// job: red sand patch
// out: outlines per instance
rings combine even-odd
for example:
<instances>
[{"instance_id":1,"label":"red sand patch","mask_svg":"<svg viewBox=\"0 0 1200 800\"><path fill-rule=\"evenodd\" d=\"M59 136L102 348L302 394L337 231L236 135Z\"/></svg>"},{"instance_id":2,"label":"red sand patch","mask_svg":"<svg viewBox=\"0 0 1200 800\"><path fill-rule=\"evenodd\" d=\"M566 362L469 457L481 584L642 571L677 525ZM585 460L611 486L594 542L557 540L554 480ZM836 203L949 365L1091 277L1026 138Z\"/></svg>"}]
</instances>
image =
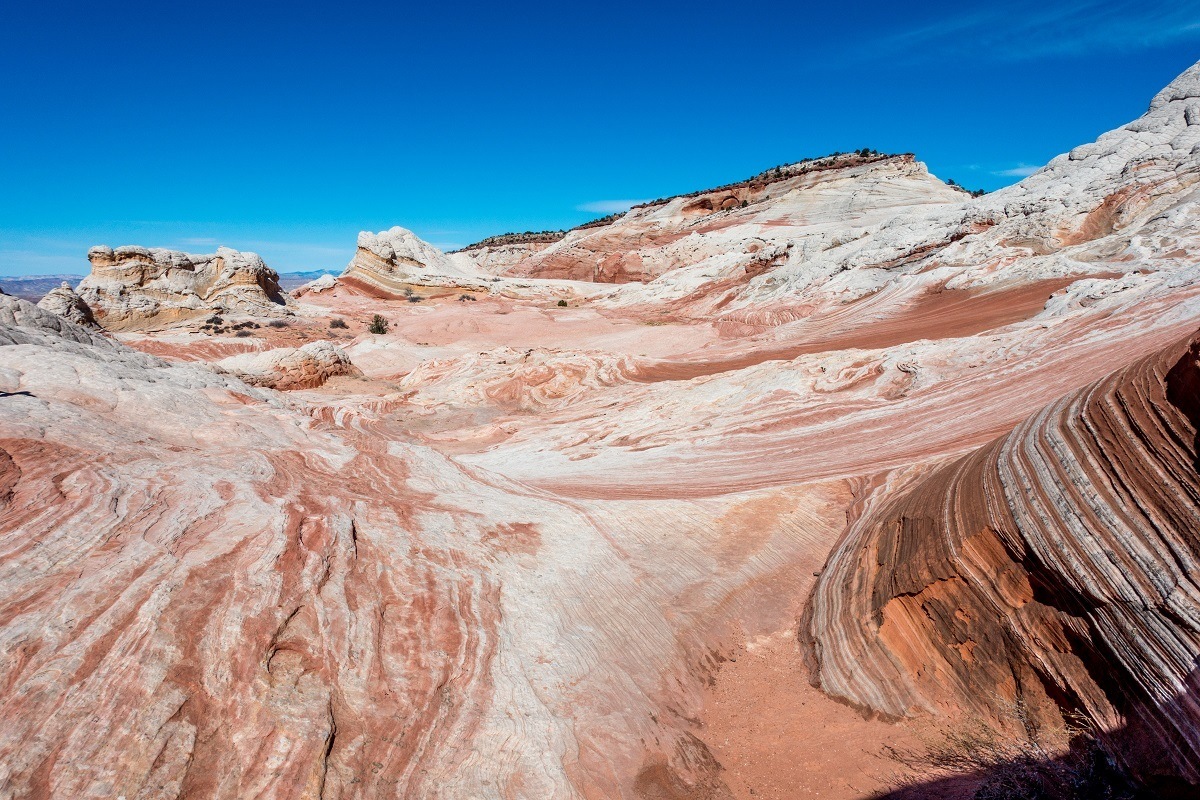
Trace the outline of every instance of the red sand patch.
<instances>
[{"instance_id":1,"label":"red sand patch","mask_svg":"<svg viewBox=\"0 0 1200 800\"><path fill-rule=\"evenodd\" d=\"M848 706L837 703L810 685L799 647L791 631L738 648L721 667L706 695L703 740L723 768L722 777L738 800L790 800L813 797L841 800L858 800L888 789L903 769L884 754L882 744L914 748L920 744L911 722L893 723L867 719Z\"/></svg>"},{"instance_id":2,"label":"red sand patch","mask_svg":"<svg viewBox=\"0 0 1200 800\"><path fill-rule=\"evenodd\" d=\"M801 355L855 348L873 349L891 347L922 339L941 339L968 336L1003 327L1029 318L1042 309L1051 295L1079 279L1072 277L1040 281L1013 289L983 293L970 291L950 290L927 294L892 317L874 321L862 321L851 330L842 329L794 342L770 345L748 352L742 351L719 357L700 360L665 361L642 367L634 378L644 382L683 380L751 367L768 361L793 359Z\"/></svg>"}]
</instances>

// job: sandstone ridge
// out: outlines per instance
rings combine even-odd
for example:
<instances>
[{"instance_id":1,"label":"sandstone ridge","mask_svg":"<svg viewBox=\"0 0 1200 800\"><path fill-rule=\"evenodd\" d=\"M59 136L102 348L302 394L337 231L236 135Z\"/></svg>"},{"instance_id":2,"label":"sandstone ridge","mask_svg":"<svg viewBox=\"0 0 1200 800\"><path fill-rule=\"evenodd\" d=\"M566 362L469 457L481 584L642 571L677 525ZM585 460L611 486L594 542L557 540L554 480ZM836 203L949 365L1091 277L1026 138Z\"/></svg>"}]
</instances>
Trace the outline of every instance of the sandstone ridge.
<instances>
[{"instance_id":1,"label":"sandstone ridge","mask_svg":"<svg viewBox=\"0 0 1200 800\"><path fill-rule=\"evenodd\" d=\"M896 717L924 710L979 712L997 718L1017 703L1028 710L1035 725L1057 720L1059 714L1082 713L1104 731L1118 731L1138 744L1115 748L1145 777L1181 775L1200 783L1200 741L1194 697L1200 649L1200 476L1197 472L1197 431L1200 427L1200 335L1171 346L1047 406L1004 437L966 457L904 482L885 484L864 500L865 510L831 558L815 590L808 635L813 637L821 687L862 707Z\"/></svg>"}]
</instances>

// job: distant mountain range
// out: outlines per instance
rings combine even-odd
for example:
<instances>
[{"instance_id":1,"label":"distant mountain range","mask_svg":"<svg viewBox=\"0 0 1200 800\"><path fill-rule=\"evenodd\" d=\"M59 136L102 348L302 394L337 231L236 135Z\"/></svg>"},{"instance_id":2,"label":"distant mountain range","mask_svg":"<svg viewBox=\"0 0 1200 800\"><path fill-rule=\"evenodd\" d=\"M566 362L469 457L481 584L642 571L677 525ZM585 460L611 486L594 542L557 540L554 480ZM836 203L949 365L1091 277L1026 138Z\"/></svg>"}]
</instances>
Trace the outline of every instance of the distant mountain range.
<instances>
[{"instance_id":1,"label":"distant mountain range","mask_svg":"<svg viewBox=\"0 0 1200 800\"><path fill-rule=\"evenodd\" d=\"M323 275L328 274L338 275L340 270L315 270L311 271L284 273L280 273L280 286L286 291L290 291Z\"/></svg>"},{"instance_id":2,"label":"distant mountain range","mask_svg":"<svg viewBox=\"0 0 1200 800\"><path fill-rule=\"evenodd\" d=\"M24 276L0 276L0 291L37 303L48 291L65 282L74 287L86 276L79 274L56 274L54 275ZM280 273L280 286L286 291L290 291L325 274L337 274L336 270L316 270L302 272Z\"/></svg>"},{"instance_id":3,"label":"distant mountain range","mask_svg":"<svg viewBox=\"0 0 1200 800\"><path fill-rule=\"evenodd\" d=\"M13 295L36 303L48 292L64 282L68 283L74 288L84 276L76 274L56 274L37 276L0 276L0 288L7 294Z\"/></svg>"}]
</instances>

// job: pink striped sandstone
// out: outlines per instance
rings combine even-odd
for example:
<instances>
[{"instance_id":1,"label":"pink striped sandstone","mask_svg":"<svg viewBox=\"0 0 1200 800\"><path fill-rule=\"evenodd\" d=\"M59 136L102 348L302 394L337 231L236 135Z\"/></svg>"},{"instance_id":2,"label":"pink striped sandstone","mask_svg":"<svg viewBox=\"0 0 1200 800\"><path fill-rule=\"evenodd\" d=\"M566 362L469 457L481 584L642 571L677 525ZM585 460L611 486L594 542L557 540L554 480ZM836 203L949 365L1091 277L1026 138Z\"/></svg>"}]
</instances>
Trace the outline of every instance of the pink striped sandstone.
<instances>
[{"instance_id":1,"label":"pink striped sandstone","mask_svg":"<svg viewBox=\"0 0 1200 800\"><path fill-rule=\"evenodd\" d=\"M401 229L365 236L340 285L289 301L293 326L214 341L176 314L167 333L120 333L139 352L11 298L0 298L0 553L0 793L7 796L604 798L859 797L882 784L874 749L964 709L999 713L980 697L998 688L1052 716L1077 707L1110 729L1133 730L1167 755L1135 767L1196 778L1197 715L1187 692L1197 647L1192 569L1195 463L1188 461L1191 379L1183 343L1200 322L1196 180L1200 170L1200 67L1160 93L1145 117L1059 159L1017 186L976 200L944 185L911 158L849 159L763 183L676 199L534 249L444 256ZM363 375L285 394L251 386L202 362L331 338L331 316L351 324L340 344ZM818 683L830 694L899 721L866 721L795 682L811 638ZM738 708L774 710L784 730L765 730ZM1130 680L1115 694L1098 673L1116 665ZM374 312L393 322L386 336L362 331ZM1043 594L1022 591L1036 572Z\"/></svg>"}]
</instances>

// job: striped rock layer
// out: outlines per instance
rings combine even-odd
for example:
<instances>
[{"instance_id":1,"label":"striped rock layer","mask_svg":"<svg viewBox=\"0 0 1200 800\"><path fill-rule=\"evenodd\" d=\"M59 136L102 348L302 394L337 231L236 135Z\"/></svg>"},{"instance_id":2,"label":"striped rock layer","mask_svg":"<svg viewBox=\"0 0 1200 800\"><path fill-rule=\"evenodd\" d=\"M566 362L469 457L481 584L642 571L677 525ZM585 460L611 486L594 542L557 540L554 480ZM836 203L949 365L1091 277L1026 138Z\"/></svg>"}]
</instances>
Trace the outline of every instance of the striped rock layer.
<instances>
[{"instance_id":1,"label":"striped rock layer","mask_svg":"<svg viewBox=\"0 0 1200 800\"><path fill-rule=\"evenodd\" d=\"M865 508L833 555L814 592L808 632L814 642L821 687L870 711L899 717L920 710L970 709L997 718L1018 701L1039 718L1077 710L1135 748L1118 747L1140 771L1200 778L1200 708L1196 695L1200 669L1200 478L1196 435L1200 425L1200 338L1188 338L1046 406L1007 435L965 457L895 485L884 482L865 499Z\"/></svg>"}]
</instances>

